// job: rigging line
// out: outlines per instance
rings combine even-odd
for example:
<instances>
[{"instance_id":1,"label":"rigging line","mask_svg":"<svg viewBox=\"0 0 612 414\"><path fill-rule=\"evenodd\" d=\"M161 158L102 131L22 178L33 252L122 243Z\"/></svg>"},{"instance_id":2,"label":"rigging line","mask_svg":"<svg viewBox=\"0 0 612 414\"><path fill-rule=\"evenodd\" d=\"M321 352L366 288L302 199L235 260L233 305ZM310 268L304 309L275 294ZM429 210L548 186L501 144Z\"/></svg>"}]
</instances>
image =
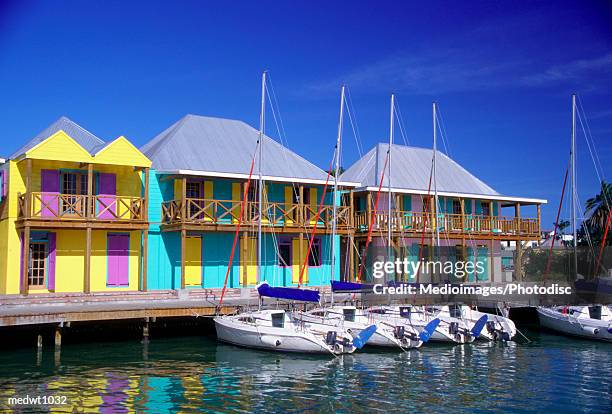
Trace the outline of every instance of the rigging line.
<instances>
[{"instance_id":1,"label":"rigging line","mask_svg":"<svg viewBox=\"0 0 612 414\"><path fill-rule=\"evenodd\" d=\"M397 98L396 98L394 103L397 110L395 116L398 122L399 127L400 131L403 141L406 146L409 146L409 140L406 133L405 134L405 129L403 123L404 123L403 118Z\"/></svg>"},{"instance_id":2,"label":"rigging line","mask_svg":"<svg viewBox=\"0 0 612 414\"><path fill-rule=\"evenodd\" d=\"M293 174L297 176L295 172L293 163L290 163L287 157L287 152L289 148L283 123L278 102L271 79L269 79L270 87L269 89L272 89L272 96L274 96L274 104L267 87L266 89L266 93L271 109L273 117L279 136L281 140L282 148L281 152L286 165L288 165ZM293 193L298 199L298 192L295 181L291 182ZM308 230L305 222L301 224L304 230ZM308 232L306 232L306 238L309 240ZM278 118L280 122L277 119L276 112L278 112ZM303 200L299 202L303 204Z\"/></svg>"},{"instance_id":3,"label":"rigging line","mask_svg":"<svg viewBox=\"0 0 612 414\"><path fill-rule=\"evenodd\" d=\"M585 220L585 212L584 212L580 203L578 203L577 207L579 215L582 220L582 226L584 226L585 230L585 234L587 241L587 243L590 249L589 251L594 259L595 259L595 250L592 239L590 235L590 231L589 227L590 227L587 220ZM576 195L575 198L578 199L578 194L576 190L575 193ZM575 242L577 246L577 239Z\"/></svg>"},{"instance_id":4,"label":"rigging line","mask_svg":"<svg viewBox=\"0 0 612 414\"><path fill-rule=\"evenodd\" d=\"M429 179L428 192L426 202L424 201L422 202L423 224L423 229L421 237L421 241L419 251L419 256L418 263L421 263L423 256L424 242L427 224L429 214L428 207L430 203L430 199L431 187L433 172L433 158L432 163L430 170L430 175ZM416 283L419 283L420 277L421 266L419 264L418 267L416 277Z\"/></svg>"},{"instance_id":5,"label":"rigging line","mask_svg":"<svg viewBox=\"0 0 612 414\"><path fill-rule=\"evenodd\" d=\"M219 308L221 308L226 290L229 276L231 270L236 247L239 236L240 229L245 208L245 206L247 203L248 194L248 190L251 180L253 172L256 154L258 153L258 149L261 144L258 140L251 162L249 174L245 188L243 194L243 200L241 204L239 219L237 224L232 248L225 277L224 285L222 290L219 304Z\"/></svg>"},{"instance_id":6,"label":"rigging line","mask_svg":"<svg viewBox=\"0 0 612 414\"><path fill-rule=\"evenodd\" d=\"M578 118L580 122L590 155L593 162L595 171L598 177L599 182L602 182L603 178L602 176L603 174L603 169L601 175L594 154L595 151L596 154L594 143L593 141L593 148L591 147L591 143L588 136L584 126L582 116L581 116L579 111L576 113L578 114Z\"/></svg>"},{"instance_id":7,"label":"rigging line","mask_svg":"<svg viewBox=\"0 0 612 414\"><path fill-rule=\"evenodd\" d=\"M562 192L558 209L552 239L544 275L544 281L546 284L548 273L549 275L551 263L553 250L555 244L557 229L558 229L559 219L562 208L567 180L569 173L570 166L570 162L568 160L568 165L566 169L562 190Z\"/></svg>"},{"instance_id":8,"label":"rigging line","mask_svg":"<svg viewBox=\"0 0 612 414\"><path fill-rule=\"evenodd\" d=\"M353 105L349 87L345 84L347 95L346 107L349 114L349 118L353 132L360 159L363 153L363 148L361 144L361 138L359 128L357 121L357 115ZM353 122L353 117L355 118Z\"/></svg>"},{"instance_id":9,"label":"rigging line","mask_svg":"<svg viewBox=\"0 0 612 414\"><path fill-rule=\"evenodd\" d=\"M367 254L367 249L369 245L371 238L372 231L374 222L378 208L378 204L388 161L389 161L390 148L388 148L387 155L385 158L385 163L382 170L381 177L373 211L370 220L368 232L366 240L365 251L363 256L361 262L358 274L358 281L361 281L362 272L365 265L364 261Z\"/></svg>"},{"instance_id":10,"label":"rigging line","mask_svg":"<svg viewBox=\"0 0 612 414\"><path fill-rule=\"evenodd\" d=\"M439 126L441 135L443 139L443 143L445 147L446 152L449 157L451 156L451 152L450 143L447 134L447 129L445 124L443 115L439 105L438 103L437 108L437 115L439 115Z\"/></svg>"},{"instance_id":11,"label":"rigging line","mask_svg":"<svg viewBox=\"0 0 612 414\"><path fill-rule=\"evenodd\" d=\"M601 243L596 265L594 272L598 272L594 273L594 277L599 272L600 265L603 252L610 225L610 224L612 217L612 207L610 207L606 224L605 229ZM606 271L605 267L603 267L604 272Z\"/></svg>"},{"instance_id":12,"label":"rigging line","mask_svg":"<svg viewBox=\"0 0 612 414\"><path fill-rule=\"evenodd\" d=\"M579 106L584 116L584 120L587 127L588 132L594 147L595 149L595 143L588 119L586 115L586 111L584 109L580 95L577 94ZM599 165L599 169L600 168L602 172L602 177L603 175L603 169L597 152L595 150L595 156Z\"/></svg>"},{"instance_id":13,"label":"rigging line","mask_svg":"<svg viewBox=\"0 0 612 414\"><path fill-rule=\"evenodd\" d=\"M317 210L314 223L312 227L312 235L309 241L307 252L304 262L304 264L300 270L299 282L298 283L298 288L302 286L303 275L306 268L316 233L316 231L321 213L321 212L325 198L326 192L333 167L333 163L335 159L335 155L336 151L334 151L334 155L331 160L326 180L321 197Z\"/></svg>"},{"instance_id":14,"label":"rigging line","mask_svg":"<svg viewBox=\"0 0 612 414\"><path fill-rule=\"evenodd\" d=\"M592 141L593 149L591 147L591 143L589 143L589 139L586 133L583 123L582 117L580 116L580 112L578 112L578 118L582 127L585 138L590 155L593 162L595 171L598 177L599 182L601 183L605 182L605 177L603 177L603 169L601 172L601 176L598 169L597 162L594 156L594 153L596 156L595 145ZM607 192L605 188L602 189L603 196L606 207L608 207L612 205L609 198Z\"/></svg>"}]
</instances>

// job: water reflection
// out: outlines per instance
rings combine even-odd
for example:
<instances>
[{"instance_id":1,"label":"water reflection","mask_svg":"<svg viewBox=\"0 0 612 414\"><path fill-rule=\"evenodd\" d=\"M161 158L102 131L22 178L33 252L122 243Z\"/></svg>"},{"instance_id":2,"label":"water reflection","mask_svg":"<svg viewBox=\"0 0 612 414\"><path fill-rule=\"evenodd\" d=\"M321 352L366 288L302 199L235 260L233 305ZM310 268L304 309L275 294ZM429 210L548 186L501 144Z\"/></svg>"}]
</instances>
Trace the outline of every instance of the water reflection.
<instances>
[{"instance_id":1,"label":"water reflection","mask_svg":"<svg viewBox=\"0 0 612 414\"><path fill-rule=\"evenodd\" d=\"M66 396L69 405L46 407L51 412L100 412L107 413L143 411L154 412L302 412L311 411L334 412L415 412L440 411L465 412L492 411L611 412L612 345L531 333L536 340L528 345L489 343L485 342L458 346L434 345L406 352L370 351L341 357L286 355L248 350L220 344L208 338L178 338L152 341L148 344L122 343L64 346L59 358L52 349L44 349L42 354L29 350L0 353L0 411L6 409L7 397L46 395ZM23 412L39 412L41 407L24 408Z\"/></svg>"}]
</instances>

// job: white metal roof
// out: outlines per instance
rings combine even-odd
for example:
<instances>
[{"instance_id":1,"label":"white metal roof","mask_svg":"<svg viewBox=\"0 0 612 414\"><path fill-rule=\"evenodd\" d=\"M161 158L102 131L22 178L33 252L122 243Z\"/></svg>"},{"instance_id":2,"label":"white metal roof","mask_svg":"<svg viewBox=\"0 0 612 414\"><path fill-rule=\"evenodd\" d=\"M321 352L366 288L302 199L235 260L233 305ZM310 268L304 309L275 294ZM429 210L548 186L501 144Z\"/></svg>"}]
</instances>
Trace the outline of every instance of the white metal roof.
<instances>
[{"instance_id":1,"label":"white metal roof","mask_svg":"<svg viewBox=\"0 0 612 414\"><path fill-rule=\"evenodd\" d=\"M164 131L140 149L153 163L153 168L158 171L167 173L247 178L256 147L259 132L255 129L242 121L193 115L187 115ZM301 182L324 183L327 176L326 172L269 137L263 136L262 174L269 180ZM255 159L254 174L258 174L259 170L258 156Z\"/></svg>"}]
</instances>

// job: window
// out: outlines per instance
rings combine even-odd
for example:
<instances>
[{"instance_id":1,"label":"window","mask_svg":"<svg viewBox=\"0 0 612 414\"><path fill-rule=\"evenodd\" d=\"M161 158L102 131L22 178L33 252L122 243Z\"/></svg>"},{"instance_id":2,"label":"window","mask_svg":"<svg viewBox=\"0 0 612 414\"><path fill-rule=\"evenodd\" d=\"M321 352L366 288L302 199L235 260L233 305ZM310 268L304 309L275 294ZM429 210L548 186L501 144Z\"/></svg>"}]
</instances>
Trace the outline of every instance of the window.
<instances>
[{"instance_id":1,"label":"window","mask_svg":"<svg viewBox=\"0 0 612 414\"><path fill-rule=\"evenodd\" d=\"M308 260L308 266L311 267L317 267L321 265L321 239L317 238L315 238L312 244L309 257Z\"/></svg>"},{"instance_id":2,"label":"window","mask_svg":"<svg viewBox=\"0 0 612 414\"><path fill-rule=\"evenodd\" d=\"M201 187L202 182L189 182L189 180L186 184L186 197L188 198L201 199L202 197Z\"/></svg>"},{"instance_id":3,"label":"window","mask_svg":"<svg viewBox=\"0 0 612 414\"><path fill-rule=\"evenodd\" d=\"M355 321L356 311L355 309L343 309L344 320L346 321L353 322Z\"/></svg>"},{"instance_id":4,"label":"window","mask_svg":"<svg viewBox=\"0 0 612 414\"><path fill-rule=\"evenodd\" d=\"M282 328L284 327L284 312L282 313L275 313L271 315L272 319L272 325L273 327Z\"/></svg>"},{"instance_id":5,"label":"window","mask_svg":"<svg viewBox=\"0 0 612 414\"><path fill-rule=\"evenodd\" d=\"M60 214L71 214L84 216L85 210L85 200L82 196L87 195L87 174L78 172L63 172L61 175L61 193L65 195L61 198Z\"/></svg>"},{"instance_id":6,"label":"window","mask_svg":"<svg viewBox=\"0 0 612 414\"><path fill-rule=\"evenodd\" d=\"M30 259L28 273L28 285L34 287L44 287L46 278L47 268L46 264L48 254L47 243L43 242L30 242Z\"/></svg>"},{"instance_id":7,"label":"window","mask_svg":"<svg viewBox=\"0 0 612 414\"><path fill-rule=\"evenodd\" d=\"M453 200L452 203L452 210L453 214L461 214L461 202L458 200Z\"/></svg>"},{"instance_id":8,"label":"window","mask_svg":"<svg viewBox=\"0 0 612 414\"><path fill-rule=\"evenodd\" d=\"M490 216L490 206L489 202L481 202L482 214L484 216Z\"/></svg>"},{"instance_id":9,"label":"window","mask_svg":"<svg viewBox=\"0 0 612 414\"><path fill-rule=\"evenodd\" d=\"M204 205L204 201L201 201L202 197L202 183L198 182L188 181L186 184L186 198L191 199L200 200L198 201L187 201L189 219L201 219L205 217L202 211L201 211Z\"/></svg>"},{"instance_id":10,"label":"window","mask_svg":"<svg viewBox=\"0 0 612 414\"><path fill-rule=\"evenodd\" d=\"M278 256L279 262L279 266L284 267L288 267L292 265L291 258L291 254L292 246L290 240L279 241L279 252Z\"/></svg>"}]
</instances>

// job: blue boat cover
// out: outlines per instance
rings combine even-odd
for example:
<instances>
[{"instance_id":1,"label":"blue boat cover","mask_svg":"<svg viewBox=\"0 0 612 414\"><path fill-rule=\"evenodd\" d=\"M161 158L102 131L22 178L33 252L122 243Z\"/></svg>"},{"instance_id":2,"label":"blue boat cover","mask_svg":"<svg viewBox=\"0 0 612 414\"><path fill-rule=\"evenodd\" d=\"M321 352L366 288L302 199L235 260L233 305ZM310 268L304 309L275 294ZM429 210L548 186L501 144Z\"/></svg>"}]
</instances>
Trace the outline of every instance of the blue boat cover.
<instances>
[{"instance_id":1,"label":"blue boat cover","mask_svg":"<svg viewBox=\"0 0 612 414\"><path fill-rule=\"evenodd\" d=\"M359 291L367 289L371 290L374 287L371 285L367 285L359 283L349 282L335 281L331 281L331 286L333 291Z\"/></svg>"},{"instance_id":2,"label":"blue boat cover","mask_svg":"<svg viewBox=\"0 0 612 414\"><path fill-rule=\"evenodd\" d=\"M271 287L268 283L264 282L259 285L257 289L260 296L300 301L313 302L320 302L320 296L318 291L314 290L280 287Z\"/></svg>"}]
</instances>

